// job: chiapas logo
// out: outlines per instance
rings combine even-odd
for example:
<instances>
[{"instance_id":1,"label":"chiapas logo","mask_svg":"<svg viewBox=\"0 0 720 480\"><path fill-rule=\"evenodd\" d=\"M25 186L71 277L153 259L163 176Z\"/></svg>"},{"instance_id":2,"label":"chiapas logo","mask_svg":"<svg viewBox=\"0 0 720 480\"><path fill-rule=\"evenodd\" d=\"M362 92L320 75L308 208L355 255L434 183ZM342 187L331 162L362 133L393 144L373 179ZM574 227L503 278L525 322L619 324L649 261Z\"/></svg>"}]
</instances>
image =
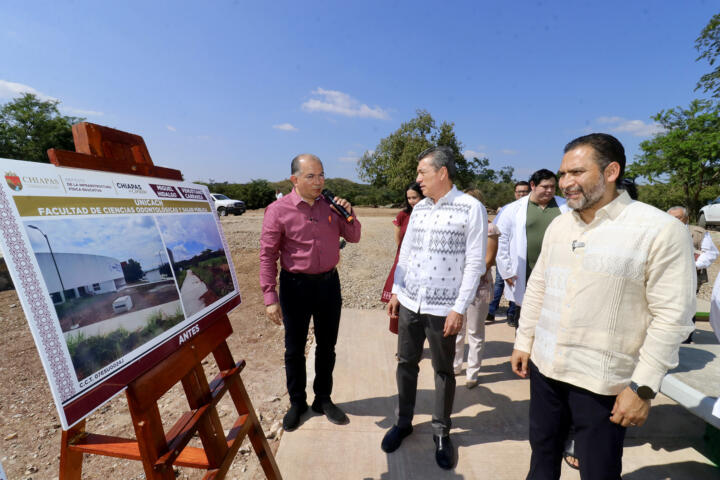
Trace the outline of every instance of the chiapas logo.
<instances>
[{"instance_id":1,"label":"chiapas logo","mask_svg":"<svg viewBox=\"0 0 720 480\"><path fill-rule=\"evenodd\" d=\"M19 176L12 172L6 172L5 177L6 181L10 188L16 191L21 191L23 187Z\"/></svg>"}]
</instances>

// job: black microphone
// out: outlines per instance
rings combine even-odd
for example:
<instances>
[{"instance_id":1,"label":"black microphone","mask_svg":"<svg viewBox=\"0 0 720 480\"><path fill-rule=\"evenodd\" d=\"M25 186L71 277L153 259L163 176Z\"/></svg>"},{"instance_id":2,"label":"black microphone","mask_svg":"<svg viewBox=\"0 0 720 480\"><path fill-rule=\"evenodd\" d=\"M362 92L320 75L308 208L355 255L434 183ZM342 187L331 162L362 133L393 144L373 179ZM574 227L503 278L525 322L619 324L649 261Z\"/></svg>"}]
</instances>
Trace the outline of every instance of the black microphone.
<instances>
[{"instance_id":1,"label":"black microphone","mask_svg":"<svg viewBox=\"0 0 720 480\"><path fill-rule=\"evenodd\" d=\"M348 223L352 223L354 220L354 216L349 213L346 209L334 201L335 196L332 192L327 189L322 190L322 194L326 201L329 203L345 218Z\"/></svg>"}]
</instances>

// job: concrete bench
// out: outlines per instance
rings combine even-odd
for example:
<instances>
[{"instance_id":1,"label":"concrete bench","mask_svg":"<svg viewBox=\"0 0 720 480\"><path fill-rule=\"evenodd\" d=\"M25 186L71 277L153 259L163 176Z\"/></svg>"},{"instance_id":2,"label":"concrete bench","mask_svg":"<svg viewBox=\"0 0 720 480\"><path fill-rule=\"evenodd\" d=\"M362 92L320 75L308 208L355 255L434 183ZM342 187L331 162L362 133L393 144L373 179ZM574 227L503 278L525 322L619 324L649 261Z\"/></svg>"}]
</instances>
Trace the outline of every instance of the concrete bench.
<instances>
[{"instance_id":1,"label":"concrete bench","mask_svg":"<svg viewBox=\"0 0 720 480\"><path fill-rule=\"evenodd\" d=\"M684 345L680 347L678 367L668 372L660 387L661 392L713 426L720 429L720 418L711 415L713 407L720 394L720 344L715 343ZM695 335L708 336L714 338L713 332L696 332Z\"/></svg>"}]
</instances>

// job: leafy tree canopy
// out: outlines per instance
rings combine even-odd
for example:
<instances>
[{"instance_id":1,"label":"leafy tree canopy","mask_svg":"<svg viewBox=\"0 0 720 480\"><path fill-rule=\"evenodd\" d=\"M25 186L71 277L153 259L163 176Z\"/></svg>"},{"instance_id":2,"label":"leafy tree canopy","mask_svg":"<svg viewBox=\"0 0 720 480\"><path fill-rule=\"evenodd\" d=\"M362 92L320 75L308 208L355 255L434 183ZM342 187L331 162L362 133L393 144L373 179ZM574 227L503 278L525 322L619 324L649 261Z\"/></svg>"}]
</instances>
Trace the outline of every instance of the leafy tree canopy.
<instances>
[{"instance_id":1,"label":"leafy tree canopy","mask_svg":"<svg viewBox=\"0 0 720 480\"><path fill-rule=\"evenodd\" d=\"M720 103L707 100L693 100L688 108L676 107L659 113L652 118L662 125L666 131L640 144L642 152L628 168L628 176L645 176L650 183L665 183L680 190L686 207L694 219L701 204L703 191L717 183L720 178Z\"/></svg>"},{"instance_id":2,"label":"leafy tree canopy","mask_svg":"<svg viewBox=\"0 0 720 480\"><path fill-rule=\"evenodd\" d=\"M702 31L700 35L695 41L695 47L700 54L696 60L706 60L711 67L715 66L714 70L703 75L697 83L696 90L701 89L705 92L711 92L712 97L720 97L720 64L714 66L720 55L720 13L714 15Z\"/></svg>"},{"instance_id":3,"label":"leafy tree canopy","mask_svg":"<svg viewBox=\"0 0 720 480\"><path fill-rule=\"evenodd\" d=\"M143 276L143 270L141 264L134 259L130 258L127 262L122 264L122 268L125 279L127 283L131 283L140 280Z\"/></svg>"},{"instance_id":4,"label":"leafy tree canopy","mask_svg":"<svg viewBox=\"0 0 720 480\"><path fill-rule=\"evenodd\" d=\"M381 140L373 152L365 152L358 163L358 173L362 179L370 182L374 187L387 188L398 194L404 192L407 186L416 179L417 157L423 150L433 146L448 146L454 151L457 170L457 177L454 182L461 188L468 186L475 179L476 159L469 163L461 153L463 145L456 137L453 123L443 122L438 126L430 114L425 110L417 110L416 117L407 122L401 124L400 128Z\"/></svg>"},{"instance_id":5,"label":"leafy tree canopy","mask_svg":"<svg viewBox=\"0 0 720 480\"><path fill-rule=\"evenodd\" d=\"M60 101L54 100L42 101L33 94L27 93L1 106L0 109L0 157L41 162L49 162L46 151L50 148L57 148L75 151L71 128L73 124L85 120L80 118L61 115L57 107Z\"/></svg>"}]
</instances>

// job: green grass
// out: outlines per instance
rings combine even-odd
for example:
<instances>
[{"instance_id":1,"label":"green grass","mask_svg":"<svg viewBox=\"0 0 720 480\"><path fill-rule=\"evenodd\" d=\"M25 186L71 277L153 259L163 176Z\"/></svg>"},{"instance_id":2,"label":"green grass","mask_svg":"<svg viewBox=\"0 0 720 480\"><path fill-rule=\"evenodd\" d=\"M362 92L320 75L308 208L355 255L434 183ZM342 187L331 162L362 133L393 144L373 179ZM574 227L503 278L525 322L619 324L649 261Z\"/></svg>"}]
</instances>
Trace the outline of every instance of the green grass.
<instances>
[{"instance_id":1,"label":"green grass","mask_svg":"<svg viewBox=\"0 0 720 480\"><path fill-rule=\"evenodd\" d=\"M79 380L83 379L150 340L184 320L184 314L179 306L172 316L164 316L161 312L157 311L150 316L147 323L144 327L131 332L123 328L118 329L103 335L86 337L83 333L68 337L66 343Z\"/></svg>"},{"instance_id":2,"label":"green grass","mask_svg":"<svg viewBox=\"0 0 720 480\"><path fill-rule=\"evenodd\" d=\"M219 266L227 264L227 260L224 256L203 261L194 266L190 267L194 274L198 276L209 289L220 299L232 291L233 287L230 273L220 271Z\"/></svg>"},{"instance_id":3,"label":"green grass","mask_svg":"<svg viewBox=\"0 0 720 480\"><path fill-rule=\"evenodd\" d=\"M187 274L187 269L184 269L184 270L180 272L176 272L176 275L178 288L181 288Z\"/></svg>"}]
</instances>

